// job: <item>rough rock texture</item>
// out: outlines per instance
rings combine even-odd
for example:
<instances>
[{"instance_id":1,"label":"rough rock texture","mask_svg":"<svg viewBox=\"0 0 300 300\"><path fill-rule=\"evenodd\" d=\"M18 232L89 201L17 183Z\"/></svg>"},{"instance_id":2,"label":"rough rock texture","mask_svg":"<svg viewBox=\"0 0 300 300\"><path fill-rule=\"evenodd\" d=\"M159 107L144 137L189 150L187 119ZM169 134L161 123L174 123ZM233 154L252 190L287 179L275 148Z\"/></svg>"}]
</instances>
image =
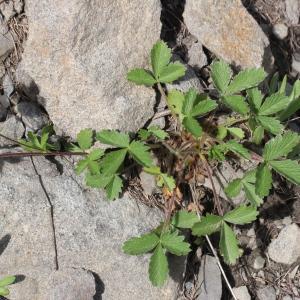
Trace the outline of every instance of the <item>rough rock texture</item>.
<instances>
[{"instance_id":1,"label":"rough rock texture","mask_svg":"<svg viewBox=\"0 0 300 300\"><path fill-rule=\"evenodd\" d=\"M90 127L98 130L104 128L117 128L123 130L134 130L143 125L152 116L155 99L155 93L151 88L138 87L126 81L126 74L130 68L148 66L148 58L151 47L160 37L161 26L160 19L161 8L159 0L148 0L144 1L134 0L96 0L90 1L72 0L68 1L54 0L27 0L25 9L29 22L29 36L25 46L25 51L17 76L19 81L23 84L33 88L33 93L39 93L38 99L45 107L55 125L65 133L74 137L81 129Z\"/></svg>"},{"instance_id":2,"label":"rough rock texture","mask_svg":"<svg viewBox=\"0 0 300 300\"><path fill-rule=\"evenodd\" d=\"M270 52L267 48L269 46L267 38L259 26L243 6L240 0L190 0L186 2L184 14L184 20L190 32L197 37L202 44L218 56L231 63L244 67L256 67L260 66L264 63L267 67L272 64Z\"/></svg>"},{"instance_id":3,"label":"rough rock texture","mask_svg":"<svg viewBox=\"0 0 300 300\"><path fill-rule=\"evenodd\" d=\"M300 228L296 224L292 224L287 226L283 229L281 231L276 239L272 241L268 248L268 253L271 259L276 262L279 263L290 265L297 261L300 256L300 242L299 244L300 236Z\"/></svg>"},{"instance_id":4,"label":"rough rock texture","mask_svg":"<svg viewBox=\"0 0 300 300\"><path fill-rule=\"evenodd\" d=\"M0 200L1 204L0 211L1 224L0 231L0 252L1 276L5 274L21 274L26 277L23 281L11 286L11 300L29 299L34 300L64 300L69 298L56 296L55 290L52 298L46 298L45 293L45 281L52 285L60 277L71 268L82 269L93 272L95 279L98 299L112 300L119 299L141 299L141 292L143 299L157 300L174 299L177 289L177 282L172 279L162 289L152 288L148 278L148 256L129 256L122 253L121 247L124 241L133 236L143 234L158 224L161 216L157 210L150 209L126 197L109 203L99 191L85 191L81 188L72 171L67 165L62 165L65 175L60 175L54 165L41 158L34 158L35 164L49 198L54 206L54 224L56 232L57 256L60 274L55 273L55 250L49 202L29 159L0 162ZM73 284L71 278L75 277L74 281L78 283L79 277L68 276L67 284L70 289L70 296L79 288ZM81 288L91 290L90 281L83 280L84 284ZM180 278L181 274L178 269L173 272ZM57 287L60 292L64 291L64 286ZM87 299L83 297L77 297L78 300Z\"/></svg>"},{"instance_id":5,"label":"rough rock texture","mask_svg":"<svg viewBox=\"0 0 300 300\"><path fill-rule=\"evenodd\" d=\"M11 115L5 122L1 123L0 124L0 133L14 140L19 140L23 135L25 130L23 125L21 121L17 119L14 115ZM0 137L0 146L8 146L15 145L16 143Z\"/></svg>"},{"instance_id":6,"label":"rough rock texture","mask_svg":"<svg viewBox=\"0 0 300 300\"><path fill-rule=\"evenodd\" d=\"M257 290L257 296L258 300L276 300L276 293L275 289L271 286L266 286L268 287L261 288Z\"/></svg>"},{"instance_id":7,"label":"rough rock texture","mask_svg":"<svg viewBox=\"0 0 300 300\"><path fill-rule=\"evenodd\" d=\"M199 272L198 282L200 287L199 295L196 300L220 300L222 295L222 282L221 273L215 258L208 255L204 255L201 261L201 266Z\"/></svg>"},{"instance_id":8,"label":"rough rock texture","mask_svg":"<svg viewBox=\"0 0 300 300\"><path fill-rule=\"evenodd\" d=\"M240 286L242 287L233 288L233 291L237 299L238 300L251 300L251 297L246 286Z\"/></svg>"},{"instance_id":9,"label":"rough rock texture","mask_svg":"<svg viewBox=\"0 0 300 300\"><path fill-rule=\"evenodd\" d=\"M13 38L11 34L8 30L6 26L2 23L2 20L0 16L0 57L2 62L10 53L14 48L14 43Z\"/></svg>"}]
</instances>

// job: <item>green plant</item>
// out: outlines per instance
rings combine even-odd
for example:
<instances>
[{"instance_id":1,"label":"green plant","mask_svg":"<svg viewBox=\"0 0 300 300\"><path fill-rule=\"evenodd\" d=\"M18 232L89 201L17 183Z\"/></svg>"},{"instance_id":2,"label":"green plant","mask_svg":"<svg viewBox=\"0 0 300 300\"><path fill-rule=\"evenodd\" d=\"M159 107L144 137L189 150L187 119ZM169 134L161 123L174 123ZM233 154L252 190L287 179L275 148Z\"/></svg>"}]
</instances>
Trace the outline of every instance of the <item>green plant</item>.
<instances>
[{"instance_id":1,"label":"green plant","mask_svg":"<svg viewBox=\"0 0 300 300\"><path fill-rule=\"evenodd\" d=\"M85 173L86 184L91 187L104 189L109 199L117 199L122 192L126 171L132 167L137 167L156 177L158 186L163 187L163 196L165 200L165 219L160 226L148 233L125 242L123 248L124 252L131 255L140 255L150 252L149 277L154 286L161 286L167 280L168 268L167 254L186 255L191 251L191 240L185 232L199 238L213 234L219 234L219 250L226 263L234 264L242 253L239 247L234 227L255 221L258 215L258 208L272 189L273 177L280 175L292 183L300 185L300 168L297 160L300 144L299 135L288 129L288 123L283 123L299 109L300 81L295 82L291 93L287 96L287 77L279 82L277 73L267 85L267 75L262 68L245 70L234 76L230 66L223 61L214 61L211 67L211 77L217 93L198 93L194 88L185 93L175 90L166 93L163 84L178 80L185 74L185 67L179 62L171 62L171 51L164 42L160 41L154 45L150 54L152 70L134 69L128 73L128 80L139 85L157 88L173 116L177 120L179 130L167 132L155 126L140 129L137 134L124 133L113 130L102 130L96 133L91 129L82 130L78 135L76 142L67 145L68 154L76 153L83 156L76 166L76 173ZM212 166L233 161L237 164L244 160L252 160L255 164L240 178L236 178L223 189L229 198L233 198L243 193L248 201L236 207L233 206L224 213L224 206L215 189ZM210 211L204 216L200 216L201 211L198 201L190 198L190 212L181 204L180 189L183 183L189 186L189 178L195 178L200 169L209 178L212 188L215 211ZM26 150L42 151L46 156L54 152L46 131L41 137L29 134L29 141L21 141ZM164 157L156 166L152 157L161 148L167 149L173 157L173 166L168 168ZM106 144L106 148L96 148L95 141ZM262 85L269 91L264 95Z\"/></svg>"},{"instance_id":2,"label":"green plant","mask_svg":"<svg viewBox=\"0 0 300 300\"><path fill-rule=\"evenodd\" d=\"M10 291L9 292L8 286L14 283L16 279L16 277L14 276L7 276L1 279L0 280L0 296L5 296L9 295Z\"/></svg>"}]
</instances>

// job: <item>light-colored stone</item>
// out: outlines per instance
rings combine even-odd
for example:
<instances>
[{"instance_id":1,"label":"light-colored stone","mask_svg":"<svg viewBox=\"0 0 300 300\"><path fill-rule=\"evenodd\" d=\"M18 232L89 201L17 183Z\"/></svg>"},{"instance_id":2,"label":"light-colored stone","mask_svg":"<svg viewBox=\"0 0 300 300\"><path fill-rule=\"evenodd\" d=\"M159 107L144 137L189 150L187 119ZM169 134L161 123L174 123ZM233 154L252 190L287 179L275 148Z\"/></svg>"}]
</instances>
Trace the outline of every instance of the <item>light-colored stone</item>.
<instances>
[{"instance_id":1,"label":"light-colored stone","mask_svg":"<svg viewBox=\"0 0 300 300\"><path fill-rule=\"evenodd\" d=\"M281 23L279 23L274 25L272 30L274 35L279 39L281 40L285 39L288 35L288 28L285 24Z\"/></svg>"},{"instance_id":2,"label":"light-colored stone","mask_svg":"<svg viewBox=\"0 0 300 300\"><path fill-rule=\"evenodd\" d=\"M13 140L18 141L23 135L25 130L23 125L21 121L16 118L16 116L12 115L5 121L6 122L0 123L0 133ZM9 146L16 145L16 143L6 139L0 137L0 145L1 147L5 146Z\"/></svg>"},{"instance_id":3,"label":"light-colored stone","mask_svg":"<svg viewBox=\"0 0 300 300\"><path fill-rule=\"evenodd\" d=\"M213 257L205 254L202 258L198 277L199 293L197 300L220 300L222 295L222 282L221 273L216 261L217 260Z\"/></svg>"},{"instance_id":4,"label":"light-colored stone","mask_svg":"<svg viewBox=\"0 0 300 300\"><path fill-rule=\"evenodd\" d=\"M218 56L223 59L231 63L244 67L258 67L263 64L268 68L274 63L269 50L269 43L267 38L259 26L242 4L240 0L190 0L186 2L184 14L184 20L190 32L197 37L202 44Z\"/></svg>"},{"instance_id":5,"label":"light-colored stone","mask_svg":"<svg viewBox=\"0 0 300 300\"><path fill-rule=\"evenodd\" d=\"M251 300L251 297L246 286L239 286L241 287L233 288L233 291L237 299L238 300Z\"/></svg>"},{"instance_id":6,"label":"light-colored stone","mask_svg":"<svg viewBox=\"0 0 300 300\"><path fill-rule=\"evenodd\" d=\"M17 114L21 117L27 129L32 131L36 131L42 128L49 123L48 117L45 115L41 109L36 103L32 102L21 102L16 105L16 110Z\"/></svg>"},{"instance_id":7,"label":"light-colored stone","mask_svg":"<svg viewBox=\"0 0 300 300\"><path fill-rule=\"evenodd\" d=\"M7 22L15 13L14 10L14 6L13 1L1 1L0 8L1 13L4 17Z\"/></svg>"},{"instance_id":8,"label":"light-colored stone","mask_svg":"<svg viewBox=\"0 0 300 300\"><path fill-rule=\"evenodd\" d=\"M152 45L159 39L161 30L160 16L161 12L161 5L159 0L118 0L114 1L108 0L81 1L77 0L64 1L57 0L26 0L26 12L29 22L29 33L20 67L17 73L18 81L25 84L24 79L27 74L37 86L39 93L39 100L45 107L52 121L65 133L74 137L82 128L92 128L97 130L107 128L117 128L121 130L135 130L143 126L146 121L152 116L155 102L155 93L153 89L135 85L126 80L126 74L130 69L138 67L149 67L149 56Z\"/></svg>"},{"instance_id":9,"label":"light-colored stone","mask_svg":"<svg viewBox=\"0 0 300 300\"><path fill-rule=\"evenodd\" d=\"M148 208L129 199L126 195L121 199L109 203L99 190L85 191L80 188L80 181L69 167L63 160L59 160L63 167L64 175L59 175L54 165L41 158L33 158L45 189L54 207L54 224L56 232L56 236L59 271L64 272L70 268L83 269L95 273L98 277L98 299L114 300L119 299L127 300L136 299L171 300L175 298L178 283L172 277L162 289L153 288L148 278L149 255L135 256L129 256L124 254L121 249L123 242L130 238L147 232L159 224L162 216L157 210ZM55 283L55 255L50 206L39 180L32 166L30 159L26 159L10 161L1 161L0 186L0 215L1 221L0 238L9 234L11 237L4 252L0 255L1 274L23 274L26 278L21 282L11 286L11 300L29 299L34 300L49 300L41 296L47 282ZM67 281L71 295L80 288L74 286L70 277ZM55 292L50 299L64 300L69 298L55 298ZM173 273L177 275L177 280L182 276L178 270Z\"/></svg>"},{"instance_id":10,"label":"light-colored stone","mask_svg":"<svg viewBox=\"0 0 300 300\"><path fill-rule=\"evenodd\" d=\"M299 6L299 2L296 0L285 0L286 10L286 15L289 21L292 25L298 25L299 17L299 13L300 11Z\"/></svg>"},{"instance_id":11,"label":"light-colored stone","mask_svg":"<svg viewBox=\"0 0 300 300\"><path fill-rule=\"evenodd\" d=\"M7 116L7 108L2 105L0 101L0 122L6 121L5 120Z\"/></svg>"},{"instance_id":12,"label":"light-colored stone","mask_svg":"<svg viewBox=\"0 0 300 300\"><path fill-rule=\"evenodd\" d=\"M139 176L141 181L141 184L144 190L144 191L147 195L151 195L156 191L158 190L156 182L155 176L154 176L143 171L142 171Z\"/></svg>"},{"instance_id":13,"label":"light-colored stone","mask_svg":"<svg viewBox=\"0 0 300 300\"><path fill-rule=\"evenodd\" d=\"M3 87L4 93L7 97L11 96L11 95L14 91L14 85L12 80L10 76L8 74L4 77L3 82Z\"/></svg>"},{"instance_id":14,"label":"light-colored stone","mask_svg":"<svg viewBox=\"0 0 300 300\"><path fill-rule=\"evenodd\" d=\"M290 265L297 261L300 256L300 242L299 244L300 236L300 228L295 224L291 224L282 229L277 238L272 241L268 248L268 254L273 261L284 264Z\"/></svg>"},{"instance_id":15,"label":"light-colored stone","mask_svg":"<svg viewBox=\"0 0 300 300\"><path fill-rule=\"evenodd\" d=\"M275 289L271 286L266 286L266 287L258 289L257 292L257 296L258 300L276 300L276 293Z\"/></svg>"},{"instance_id":16,"label":"light-colored stone","mask_svg":"<svg viewBox=\"0 0 300 300\"><path fill-rule=\"evenodd\" d=\"M0 57L2 62L13 50L14 48L14 42L12 36L5 25L1 23L1 18L0 21Z\"/></svg>"},{"instance_id":17,"label":"light-colored stone","mask_svg":"<svg viewBox=\"0 0 300 300\"><path fill-rule=\"evenodd\" d=\"M261 256L258 255L254 260L253 263L253 268L257 270L259 270L263 268L265 264L265 259Z\"/></svg>"}]
</instances>

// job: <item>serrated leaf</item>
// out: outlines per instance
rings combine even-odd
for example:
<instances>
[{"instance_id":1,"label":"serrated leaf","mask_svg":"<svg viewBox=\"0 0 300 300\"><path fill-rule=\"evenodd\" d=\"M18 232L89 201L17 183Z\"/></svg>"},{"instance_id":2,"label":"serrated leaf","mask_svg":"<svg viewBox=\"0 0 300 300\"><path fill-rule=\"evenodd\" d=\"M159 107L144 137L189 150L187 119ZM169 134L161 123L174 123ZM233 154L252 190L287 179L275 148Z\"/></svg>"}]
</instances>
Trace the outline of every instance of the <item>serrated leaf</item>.
<instances>
[{"instance_id":1,"label":"serrated leaf","mask_svg":"<svg viewBox=\"0 0 300 300\"><path fill-rule=\"evenodd\" d=\"M269 88L269 94L272 94L278 91L279 78L279 74L277 71L273 76L270 83Z\"/></svg>"},{"instance_id":2,"label":"serrated leaf","mask_svg":"<svg viewBox=\"0 0 300 300\"><path fill-rule=\"evenodd\" d=\"M179 256L186 255L191 251L190 247L190 243L184 242L184 236L180 235L175 231L171 234L170 232L162 234L161 239L161 243L164 248L169 252L175 255Z\"/></svg>"},{"instance_id":3,"label":"serrated leaf","mask_svg":"<svg viewBox=\"0 0 300 300\"><path fill-rule=\"evenodd\" d=\"M222 126L218 126L218 130L216 138L220 140L224 140L227 135L228 132L226 127Z\"/></svg>"},{"instance_id":4,"label":"serrated leaf","mask_svg":"<svg viewBox=\"0 0 300 300\"><path fill-rule=\"evenodd\" d=\"M79 161L76 165L75 170L78 175L82 173L88 166L89 162L89 160L85 158L85 159Z\"/></svg>"},{"instance_id":5,"label":"serrated leaf","mask_svg":"<svg viewBox=\"0 0 300 300\"><path fill-rule=\"evenodd\" d=\"M238 246L238 242L234 232L233 231L225 222L224 223L221 229L221 233L219 246L221 255L223 256L224 260L227 264L235 264L237 259L241 256L241 253Z\"/></svg>"},{"instance_id":6,"label":"serrated leaf","mask_svg":"<svg viewBox=\"0 0 300 300\"><path fill-rule=\"evenodd\" d=\"M224 190L225 193L228 197L233 198L239 195L241 191L242 187L242 183L241 179L236 179L232 181L231 181Z\"/></svg>"},{"instance_id":7,"label":"serrated leaf","mask_svg":"<svg viewBox=\"0 0 300 300\"><path fill-rule=\"evenodd\" d=\"M244 175L244 176L242 180L243 182L254 183L256 182L256 175L257 169L253 169L249 171L247 171Z\"/></svg>"},{"instance_id":8,"label":"serrated leaf","mask_svg":"<svg viewBox=\"0 0 300 300\"><path fill-rule=\"evenodd\" d=\"M261 92L258 88L253 88L248 90L247 89L247 93L250 105L253 111L254 110L256 113L260 108L262 103L263 97L262 93Z\"/></svg>"},{"instance_id":9,"label":"serrated leaf","mask_svg":"<svg viewBox=\"0 0 300 300\"><path fill-rule=\"evenodd\" d=\"M280 121L275 118L271 117L263 116L259 116L258 115L257 120L260 124L266 131L270 132L275 135L281 133L284 127L280 122Z\"/></svg>"},{"instance_id":10,"label":"serrated leaf","mask_svg":"<svg viewBox=\"0 0 300 300\"><path fill-rule=\"evenodd\" d=\"M144 129L140 129L138 132L139 139L144 140L142 141L146 141L151 135L151 134L148 130Z\"/></svg>"},{"instance_id":11,"label":"serrated leaf","mask_svg":"<svg viewBox=\"0 0 300 300\"><path fill-rule=\"evenodd\" d=\"M183 93L177 90L171 90L168 95L167 98L167 102L168 106L172 113L178 115L180 120L184 119L183 118L182 110L183 104L185 100L185 97Z\"/></svg>"},{"instance_id":12,"label":"serrated leaf","mask_svg":"<svg viewBox=\"0 0 300 300\"><path fill-rule=\"evenodd\" d=\"M143 235L140 237L136 237L132 238L124 243L122 249L124 253L131 255L140 255L148 252L152 250L156 247L159 242L159 237L154 233L150 233Z\"/></svg>"},{"instance_id":13,"label":"serrated leaf","mask_svg":"<svg viewBox=\"0 0 300 300\"><path fill-rule=\"evenodd\" d=\"M79 145L79 146L82 150L86 150L90 148L92 146L93 138L93 131L90 129L84 129L79 132L77 136L77 141Z\"/></svg>"},{"instance_id":14,"label":"serrated leaf","mask_svg":"<svg viewBox=\"0 0 300 300\"><path fill-rule=\"evenodd\" d=\"M156 80L150 72L144 69L134 69L127 73L127 80L133 82L138 85L153 86L155 83L156 85Z\"/></svg>"},{"instance_id":15,"label":"serrated leaf","mask_svg":"<svg viewBox=\"0 0 300 300\"><path fill-rule=\"evenodd\" d=\"M115 146L116 147L127 148L129 145L129 135L124 133L119 132L114 130L102 130L96 134L96 138L102 143L109 145Z\"/></svg>"},{"instance_id":16,"label":"serrated leaf","mask_svg":"<svg viewBox=\"0 0 300 300\"><path fill-rule=\"evenodd\" d=\"M244 97L239 95L233 95L229 96L226 96L222 97L222 99L225 105L231 109L232 111L237 112L243 115L247 114L249 112L249 108L247 103L246 102Z\"/></svg>"},{"instance_id":17,"label":"serrated leaf","mask_svg":"<svg viewBox=\"0 0 300 300\"><path fill-rule=\"evenodd\" d=\"M96 174L87 174L86 177L86 185L91 187L94 188L105 188L113 179L114 175L110 175Z\"/></svg>"},{"instance_id":18,"label":"serrated leaf","mask_svg":"<svg viewBox=\"0 0 300 300\"><path fill-rule=\"evenodd\" d=\"M285 160L281 161L270 161L269 163L272 168L278 173L284 177L291 182L295 184L300 185L300 167L297 161L289 160Z\"/></svg>"},{"instance_id":19,"label":"serrated leaf","mask_svg":"<svg viewBox=\"0 0 300 300\"><path fill-rule=\"evenodd\" d=\"M158 78L159 82L164 83L172 83L172 82L177 80L185 75L186 69L184 65L179 62L173 62L175 63L171 63L162 70Z\"/></svg>"},{"instance_id":20,"label":"serrated leaf","mask_svg":"<svg viewBox=\"0 0 300 300\"><path fill-rule=\"evenodd\" d=\"M262 141L264 136L264 128L262 126L258 126L254 131L253 133L252 140L255 144L259 145Z\"/></svg>"},{"instance_id":21,"label":"serrated leaf","mask_svg":"<svg viewBox=\"0 0 300 300\"><path fill-rule=\"evenodd\" d=\"M213 82L215 86L221 93L225 92L229 84L230 80L232 76L232 71L229 65L225 61L221 60L222 61L214 61L211 66L211 75Z\"/></svg>"},{"instance_id":22,"label":"serrated leaf","mask_svg":"<svg viewBox=\"0 0 300 300\"><path fill-rule=\"evenodd\" d=\"M171 59L171 49L169 48L168 47L166 43L162 41L158 41L153 47L151 51L151 59L152 69L155 77L158 78L162 71L169 63Z\"/></svg>"},{"instance_id":23,"label":"serrated leaf","mask_svg":"<svg viewBox=\"0 0 300 300\"><path fill-rule=\"evenodd\" d=\"M266 116L274 114L281 111L287 107L288 103L288 97L287 97L283 94L276 93L266 98L266 99L260 108L258 112L258 114L262 116Z\"/></svg>"},{"instance_id":24,"label":"serrated leaf","mask_svg":"<svg viewBox=\"0 0 300 300\"><path fill-rule=\"evenodd\" d=\"M261 164L257 169L256 176L256 180L255 187L257 195L261 197L264 197L269 195L271 187L272 187L272 175L268 165L264 164Z\"/></svg>"},{"instance_id":25,"label":"serrated leaf","mask_svg":"<svg viewBox=\"0 0 300 300\"><path fill-rule=\"evenodd\" d=\"M284 94L285 94L286 90L287 80L287 75L285 75L282 81L279 89L279 93Z\"/></svg>"},{"instance_id":26,"label":"serrated leaf","mask_svg":"<svg viewBox=\"0 0 300 300\"><path fill-rule=\"evenodd\" d=\"M247 182L243 182L243 186L246 197L250 202L253 206L260 206L263 202L263 201L256 193L255 189L255 185L251 183Z\"/></svg>"},{"instance_id":27,"label":"serrated leaf","mask_svg":"<svg viewBox=\"0 0 300 300\"><path fill-rule=\"evenodd\" d=\"M183 125L187 131L191 133L194 137L199 138L202 134L202 127L201 127L196 119L192 117L185 117L183 120Z\"/></svg>"},{"instance_id":28,"label":"serrated leaf","mask_svg":"<svg viewBox=\"0 0 300 300\"><path fill-rule=\"evenodd\" d=\"M300 138L298 134L290 131L283 134L284 135L279 135L269 141L265 146L263 152L263 158L267 161L274 160L283 156L287 156L299 143L300 142Z\"/></svg>"},{"instance_id":29,"label":"serrated leaf","mask_svg":"<svg viewBox=\"0 0 300 300\"><path fill-rule=\"evenodd\" d=\"M210 112L215 109L218 105L219 104L215 103L217 102L210 99L200 101L197 105L195 105L190 113L190 115L194 117L206 114L206 113Z\"/></svg>"},{"instance_id":30,"label":"serrated leaf","mask_svg":"<svg viewBox=\"0 0 300 300\"><path fill-rule=\"evenodd\" d=\"M228 132L235 137L239 139L243 139L245 135L243 130L241 128L231 127L226 129L228 130Z\"/></svg>"},{"instance_id":31,"label":"serrated leaf","mask_svg":"<svg viewBox=\"0 0 300 300\"><path fill-rule=\"evenodd\" d=\"M180 210L173 216L172 221L172 225L176 226L175 227L187 229L191 229L195 223L199 222L199 219L196 213L192 212L189 212L185 210Z\"/></svg>"},{"instance_id":32,"label":"serrated leaf","mask_svg":"<svg viewBox=\"0 0 300 300\"><path fill-rule=\"evenodd\" d=\"M162 247L161 244L158 244L152 256L151 257L149 267L149 276L151 283L155 286L162 286L165 282L167 278L169 271L167 258L165 252Z\"/></svg>"},{"instance_id":33,"label":"serrated leaf","mask_svg":"<svg viewBox=\"0 0 300 300\"><path fill-rule=\"evenodd\" d=\"M223 222L222 217L214 215L207 214L205 217L201 217L201 220L192 227L192 231L193 235L201 236L208 235L209 235L215 232L219 231L220 227L222 223Z\"/></svg>"},{"instance_id":34,"label":"serrated leaf","mask_svg":"<svg viewBox=\"0 0 300 300\"><path fill-rule=\"evenodd\" d=\"M259 69L249 69L242 71L234 77L227 89L225 94L233 94L256 86L260 83L265 79L267 74L265 72L262 68L257 68Z\"/></svg>"},{"instance_id":35,"label":"serrated leaf","mask_svg":"<svg viewBox=\"0 0 300 300\"><path fill-rule=\"evenodd\" d=\"M111 181L105 188L107 196L109 200L115 200L113 199L119 198L119 196L122 191L123 183L121 178L117 175L115 175Z\"/></svg>"},{"instance_id":36,"label":"serrated leaf","mask_svg":"<svg viewBox=\"0 0 300 300\"><path fill-rule=\"evenodd\" d=\"M131 156L132 156L134 160L143 166L144 166L148 167L152 165L152 160L151 155L149 151L150 148L141 142L137 141L134 141L130 144L129 148L129 152Z\"/></svg>"},{"instance_id":37,"label":"serrated leaf","mask_svg":"<svg viewBox=\"0 0 300 300\"><path fill-rule=\"evenodd\" d=\"M0 296L6 296L10 294L9 289L5 287L0 287Z\"/></svg>"},{"instance_id":38,"label":"serrated leaf","mask_svg":"<svg viewBox=\"0 0 300 300\"><path fill-rule=\"evenodd\" d=\"M197 98L197 93L196 89L192 88L185 94L185 96L182 108L182 113L187 116L190 116L196 100Z\"/></svg>"},{"instance_id":39,"label":"serrated leaf","mask_svg":"<svg viewBox=\"0 0 300 300\"><path fill-rule=\"evenodd\" d=\"M148 131L152 134L157 138L161 140L164 140L169 136L168 133L157 126L152 126L148 128Z\"/></svg>"},{"instance_id":40,"label":"serrated leaf","mask_svg":"<svg viewBox=\"0 0 300 300\"><path fill-rule=\"evenodd\" d=\"M4 277L4 278L0 280L0 287L5 287L14 283L16 279L16 277L14 276L8 276Z\"/></svg>"},{"instance_id":41,"label":"serrated leaf","mask_svg":"<svg viewBox=\"0 0 300 300\"><path fill-rule=\"evenodd\" d=\"M116 173L124 161L127 153L127 149L120 149L122 150L118 150L110 152L105 155L100 163L101 172L105 175L112 175Z\"/></svg>"},{"instance_id":42,"label":"serrated leaf","mask_svg":"<svg viewBox=\"0 0 300 300\"><path fill-rule=\"evenodd\" d=\"M226 145L227 149L241 156L246 159L250 159L251 157L251 156L248 149L247 149L241 144L233 140L231 140L226 143Z\"/></svg>"},{"instance_id":43,"label":"serrated leaf","mask_svg":"<svg viewBox=\"0 0 300 300\"><path fill-rule=\"evenodd\" d=\"M175 179L173 177L168 175L169 174L162 173L161 176L163 180L164 184L168 189L169 191L173 191L174 190L176 186Z\"/></svg>"},{"instance_id":44,"label":"serrated leaf","mask_svg":"<svg viewBox=\"0 0 300 300\"><path fill-rule=\"evenodd\" d=\"M155 166L151 166L149 167L145 167L143 168L145 172L150 174L153 175L160 175L161 173L161 171L159 167Z\"/></svg>"},{"instance_id":45,"label":"serrated leaf","mask_svg":"<svg viewBox=\"0 0 300 300\"><path fill-rule=\"evenodd\" d=\"M258 213L256 207L252 206L240 205L240 206L229 212L224 215L223 219L227 222L238 225L242 225L250 223L256 220Z\"/></svg>"},{"instance_id":46,"label":"serrated leaf","mask_svg":"<svg viewBox=\"0 0 300 300\"><path fill-rule=\"evenodd\" d=\"M94 160L99 160L104 154L104 150L100 149L96 149L92 150L88 155L88 158L91 160L96 161Z\"/></svg>"}]
</instances>

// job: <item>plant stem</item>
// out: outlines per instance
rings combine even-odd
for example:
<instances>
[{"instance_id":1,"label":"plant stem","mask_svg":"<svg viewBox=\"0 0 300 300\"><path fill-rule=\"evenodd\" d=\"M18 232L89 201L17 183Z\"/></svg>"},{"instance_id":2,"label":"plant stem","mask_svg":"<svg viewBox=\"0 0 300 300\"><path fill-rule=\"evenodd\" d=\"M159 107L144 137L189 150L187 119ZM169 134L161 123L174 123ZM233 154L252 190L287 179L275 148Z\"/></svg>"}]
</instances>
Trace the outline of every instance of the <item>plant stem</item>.
<instances>
[{"instance_id":1,"label":"plant stem","mask_svg":"<svg viewBox=\"0 0 300 300\"><path fill-rule=\"evenodd\" d=\"M44 156L83 156L87 155L87 153L81 152L17 152L13 153L0 153L0 158L12 158L25 157Z\"/></svg>"},{"instance_id":2,"label":"plant stem","mask_svg":"<svg viewBox=\"0 0 300 300\"><path fill-rule=\"evenodd\" d=\"M238 123L244 122L249 120L249 117L245 117L243 118L235 119L231 121L226 122L223 124L222 125L222 126L227 127L227 126L231 126Z\"/></svg>"}]
</instances>

